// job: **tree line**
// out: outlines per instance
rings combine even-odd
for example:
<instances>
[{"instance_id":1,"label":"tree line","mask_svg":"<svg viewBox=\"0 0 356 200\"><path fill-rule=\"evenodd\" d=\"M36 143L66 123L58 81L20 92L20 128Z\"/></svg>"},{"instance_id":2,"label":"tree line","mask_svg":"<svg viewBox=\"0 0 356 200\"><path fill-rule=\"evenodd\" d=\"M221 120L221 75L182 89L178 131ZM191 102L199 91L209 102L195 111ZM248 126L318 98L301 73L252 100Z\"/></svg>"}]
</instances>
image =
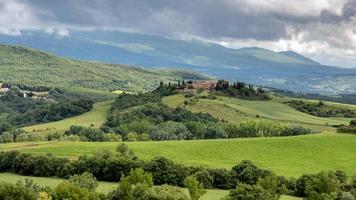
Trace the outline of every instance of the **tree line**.
<instances>
[{"instance_id":1,"label":"tree line","mask_svg":"<svg viewBox=\"0 0 356 200\"><path fill-rule=\"evenodd\" d=\"M219 92L227 95L244 99L253 100L267 100L271 99L271 98L263 88L253 86L253 85L238 81L231 84L229 81L223 80L219 80L216 85L215 89Z\"/></svg>"},{"instance_id":2,"label":"tree line","mask_svg":"<svg viewBox=\"0 0 356 200\"><path fill-rule=\"evenodd\" d=\"M167 199L158 195L165 191L181 197L181 193L166 185L186 187L190 188L192 197L201 193L203 188L207 189L214 188L231 190L226 199L237 200L277 200L283 194L296 196L311 200L338 200L351 199L356 196L356 175L350 180L343 171L331 171L314 174L305 174L298 178L288 178L277 175L271 171L259 168L252 161L243 161L229 169L215 169L203 167L183 166L161 156L148 161L140 160L126 145L122 144L117 147L116 152L106 151L97 152L92 156L82 156L77 160L71 160L50 155L35 155L13 151L0 153L0 172L10 172L25 175L48 177L59 177L69 179L69 181L59 185L55 190L62 191L60 195L68 195L70 191L81 194L84 199L97 199L101 198L108 199L150 199L143 196L158 196L152 199ZM95 181L85 181L80 183L82 178L77 174L103 181L120 182L118 188L105 197L89 192L96 186ZM14 187L7 184L0 184L0 195L8 194L10 190L4 189ZM82 187L90 190L81 191L80 187L72 188L71 182L76 182ZM10 191L27 190L23 188L14 188ZM180 198L167 198L170 199L186 199L184 195ZM154 185L162 185L158 188L151 187ZM52 195L54 191L48 191L47 194ZM70 198L67 196L63 196L59 199ZM96 197L90 198L86 195L93 195ZM140 198L135 197L139 194Z\"/></svg>"},{"instance_id":3,"label":"tree line","mask_svg":"<svg viewBox=\"0 0 356 200\"><path fill-rule=\"evenodd\" d=\"M347 108L347 107L333 105L327 104L322 101L316 102L311 102L299 100L293 100L286 102L286 103L295 109L302 112L321 117L337 117L352 118L356 118L356 109Z\"/></svg>"}]
</instances>

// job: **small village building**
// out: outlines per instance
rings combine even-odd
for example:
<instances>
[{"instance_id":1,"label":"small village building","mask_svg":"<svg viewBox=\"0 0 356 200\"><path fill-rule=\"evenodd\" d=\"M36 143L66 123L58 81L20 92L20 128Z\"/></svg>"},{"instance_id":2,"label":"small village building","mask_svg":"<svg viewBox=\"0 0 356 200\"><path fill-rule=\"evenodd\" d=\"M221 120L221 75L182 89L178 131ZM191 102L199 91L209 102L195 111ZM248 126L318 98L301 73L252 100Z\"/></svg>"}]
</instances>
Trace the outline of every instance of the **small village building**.
<instances>
[{"instance_id":1,"label":"small village building","mask_svg":"<svg viewBox=\"0 0 356 200\"><path fill-rule=\"evenodd\" d=\"M199 90L211 90L215 89L217 83L216 81L208 80L196 80L192 81L188 81L187 83L189 88Z\"/></svg>"}]
</instances>

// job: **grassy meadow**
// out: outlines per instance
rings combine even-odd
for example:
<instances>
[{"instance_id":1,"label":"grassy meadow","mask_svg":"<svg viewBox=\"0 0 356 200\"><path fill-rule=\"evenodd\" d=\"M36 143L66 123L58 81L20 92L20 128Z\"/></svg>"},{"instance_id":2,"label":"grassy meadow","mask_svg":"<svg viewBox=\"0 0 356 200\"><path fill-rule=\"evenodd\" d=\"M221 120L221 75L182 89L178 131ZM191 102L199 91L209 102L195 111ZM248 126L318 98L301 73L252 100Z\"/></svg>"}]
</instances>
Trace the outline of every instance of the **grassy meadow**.
<instances>
[{"instance_id":1,"label":"grassy meadow","mask_svg":"<svg viewBox=\"0 0 356 200\"><path fill-rule=\"evenodd\" d=\"M177 162L189 165L199 165L211 167L230 168L234 165L243 160L251 160L261 167L269 169L281 175L297 177L305 173L316 173L321 171L338 169L343 170L350 176L356 172L356 135L329 133L318 134L290 137L254 138L228 139L206 140L183 141L145 142L128 142L127 145L141 158L147 160L157 156L163 156L172 159ZM118 144L114 142L26 142L24 143L16 143L0 144L0 150L18 150L23 152L40 153L52 153L56 155L74 158L86 154L90 154L96 151L105 149L114 150Z\"/></svg>"},{"instance_id":2,"label":"grassy meadow","mask_svg":"<svg viewBox=\"0 0 356 200\"><path fill-rule=\"evenodd\" d=\"M68 129L72 125L77 125L87 127L89 127L93 125L95 127L99 127L104 123L105 123L107 116L109 113L113 101L106 101L104 102L96 103L91 111L85 113L81 115L69 118L55 122L53 122L42 124L25 127L23 129L28 132L36 132L46 134L58 132L59 133L64 133L64 131Z\"/></svg>"},{"instance_id":3,"label":"grassy meadow","mask_svg":"<svg viewBox=\"0 0 356 200\"><path fill-rule=\"evenodd\" d=\"M311 115L298 111L283 103L291 99L287 98L275 97L271 100L265 101L257 101L245 100L236 98L219 96L215 99L199 99L197 102L184 105L184 101L188 99L181 94L164 97L162 102L172 107L183 106L187 109L193 112L200 112L209 113L218 118L226 120L230 122L237 122L246 119L256 119L256 116L281 122L287 124L304 126L321 131L333 131L334 129L330 125L346 124L352 119L346 118L324 118ZM355 106L342 104L345 106L355 108Z\"/></svg>"},{"instance_id":4,"label":"grassy meadow","mask_svg":"<svg viewBox=\"0 0 356 200\"><path fill-rule=\"evenodd\" d=\"M16 183L21 180L23 182L25 178L29 178L31 179L37 184L44 187L46 186L53 187L51 188L56 187L59 183L63 181L63 179L55 178L34 177L17 175L18 174L4 173L0 173L0 182L2 181L15 184ZM225 190L209 189L206 193L200 200L218 200L227 195L229 191ZM97 190L99 192L106 194L117 187L117 183L103 182L99 182L99 184ZM299 198L288 196L282 196L280 200L297 200L301 198ZM181 189L188 194L188 191L184 188Z\"/></svg>"}]
</instances>

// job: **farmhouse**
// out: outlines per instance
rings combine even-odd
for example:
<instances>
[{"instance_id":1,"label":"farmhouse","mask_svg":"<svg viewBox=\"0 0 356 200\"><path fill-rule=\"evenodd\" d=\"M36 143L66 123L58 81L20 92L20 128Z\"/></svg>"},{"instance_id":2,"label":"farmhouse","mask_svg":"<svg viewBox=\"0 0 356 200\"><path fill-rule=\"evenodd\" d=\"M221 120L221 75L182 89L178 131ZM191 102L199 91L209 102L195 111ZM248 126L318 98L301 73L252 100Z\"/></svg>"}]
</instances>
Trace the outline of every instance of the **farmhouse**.
<instances>
[{"instance_id":1,"label":"farmhouse","mask_svg":"<svg viewBox=\"0 0 356 200\"><path fill-rule=\"evenodd\" d=\"M188 88L192 89L201 90L211 90L215 89L217 83L216 81L208 80L195 80L193 81L189 81L187 82Z\"/></svg>"}]
</instances>

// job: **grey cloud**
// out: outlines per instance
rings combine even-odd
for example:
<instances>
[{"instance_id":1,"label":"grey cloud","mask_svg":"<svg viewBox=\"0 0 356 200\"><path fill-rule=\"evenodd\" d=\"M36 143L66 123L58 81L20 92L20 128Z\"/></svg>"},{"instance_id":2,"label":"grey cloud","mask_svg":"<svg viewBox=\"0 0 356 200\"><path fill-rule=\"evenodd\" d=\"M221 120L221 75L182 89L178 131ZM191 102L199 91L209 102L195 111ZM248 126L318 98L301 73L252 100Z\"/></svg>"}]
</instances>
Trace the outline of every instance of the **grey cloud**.
<instances>
[{"instance_id":1,"label":"grey cloud","mask_svg":"<svg viewBox=\"0 0 356 200\"><path fill-rule=\"evenodd\" d=\"M99 29L106 28L131 30L173 37L188 36L194 36L212 41L244 41L252 40L267 43L275 42L278 47L280 41L285 41L288 48L294 48L296 42L300 46L299 50L306 46L308 51L317 45L316 51L323 47L323 53L333 54L333 52L342 52L356 48L356 37L352 30L356 23L356 0L248 0L57 0L0 0L0 12L9 1L25 5L24 9L30 9L31 18L24 23L17 23L16 30L36 27L45 30L49 29L66 34L65 30ZM13 28L12 22L4 22L0 21L0 32L6 33L6 27ZM30 23L35 20L35 24Z\"/></svg>"}]
</instances>

